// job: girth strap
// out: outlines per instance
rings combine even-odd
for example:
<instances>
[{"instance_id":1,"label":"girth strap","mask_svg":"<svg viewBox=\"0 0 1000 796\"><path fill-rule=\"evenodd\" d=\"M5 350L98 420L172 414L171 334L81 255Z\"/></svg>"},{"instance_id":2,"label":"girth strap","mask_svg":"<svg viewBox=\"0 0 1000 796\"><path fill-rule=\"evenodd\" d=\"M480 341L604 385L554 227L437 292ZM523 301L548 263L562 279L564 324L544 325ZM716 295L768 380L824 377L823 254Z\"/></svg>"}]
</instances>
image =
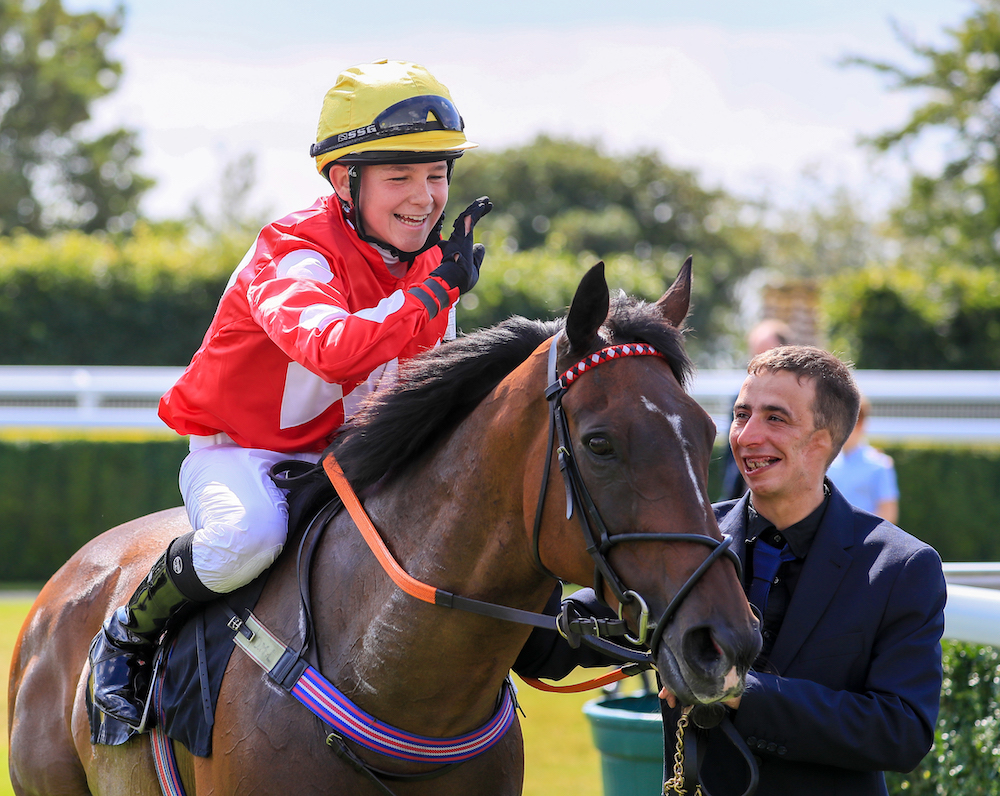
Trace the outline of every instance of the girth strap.
<instances>
[{"instance_id":1,"label":"girth strap","mask_svg":"<svg viewBox=\"0 0 1000 796\"><path fill-rule=\"evenodd\" d=\"M154 713L158 720L150 731L150 742L154 760L154 768L163 796L186 796L171 739L166 734L162 728L160 722L162 715L162 705L163 675L159 674L154 679L149 699L154 703ZM162 646L156 655L168 654Z\"/></svg>"},{"instance_id":2,"label":"girth strap","mask_svg":"<svg viewBox=\"0 0 1000 796\"><path fill-rule=\"evenodd\" d=\"M513 721L515 710L511 684L506 680L501 692L497 709L489 721L479 729L467 734L450 738L438 738L413 734L382 722L359 708L319 672L283 643L261 624L249 611L245 622L233 615L233 624L239 623L234 641L267 673L270 679L287 691L318 717L332 727L336 738L348 739L373 752L402 760L432 764L448 764L464 762L485 752L502 739Z\"/></svg>"}]
</instances>

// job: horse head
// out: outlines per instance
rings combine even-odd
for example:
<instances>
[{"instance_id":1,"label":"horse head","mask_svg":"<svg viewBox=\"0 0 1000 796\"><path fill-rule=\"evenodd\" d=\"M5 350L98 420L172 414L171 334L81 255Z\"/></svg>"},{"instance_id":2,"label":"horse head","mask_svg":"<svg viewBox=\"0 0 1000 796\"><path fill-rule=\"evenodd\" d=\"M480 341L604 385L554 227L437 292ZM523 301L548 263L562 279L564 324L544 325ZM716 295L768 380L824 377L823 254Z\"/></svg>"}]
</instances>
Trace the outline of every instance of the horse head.
<instances>
[{"instance_id":1,"label":"horse head","mask_svg":"<svg viewBox=\"0 0 1000 796\"><path fill-rule=\"evenodd\" d=\"M739 694L761 643L758 624L745 597L738 572L739 561L721 535L707 492L708 468L717 431L711 418L683 389L692 366L683 349L682 325L690 304L691 264L690 257L671 286L654 306L618 295L612 303L601 263L591 269L580 283L566 319L564 336L557 338L553 369L567 376L547 391L560 405L552 411L562 424L560 466L567 479L565 516L546 515L562 524L559 532L539 537L539 556L545 567L572 582L587 583L592 570L597 592L628 621L635 640L649 644L664 686L686 704L711 703ZM581 521L591 556L565 542L568 533L578 533Z\"/></svg>"}]
</instances>

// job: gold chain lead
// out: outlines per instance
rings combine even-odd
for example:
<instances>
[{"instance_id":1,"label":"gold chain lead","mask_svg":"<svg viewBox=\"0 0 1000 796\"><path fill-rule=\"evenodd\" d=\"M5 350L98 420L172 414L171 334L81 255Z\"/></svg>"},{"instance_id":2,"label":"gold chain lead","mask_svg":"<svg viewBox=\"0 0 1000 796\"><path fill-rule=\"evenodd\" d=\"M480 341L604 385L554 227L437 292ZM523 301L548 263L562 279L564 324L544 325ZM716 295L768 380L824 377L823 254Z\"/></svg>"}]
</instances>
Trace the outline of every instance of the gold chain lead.
<instances>
[{"instance_id":1,"label":"gold chain lead","mask_svg":"<svg viewBox=\"0 0 1000 796\"><path fill-rule=\"evenodd\" d=\"M676 796L686 796L686 790L684 786L684 731L688 724L688 708L681 713L677 726L675 750L673 760L673 769L671 778L663 783L663 796L671 796L671 792ZM695 787L694 796L702 796L700 784Z\"/></svg>"}]
</instances>

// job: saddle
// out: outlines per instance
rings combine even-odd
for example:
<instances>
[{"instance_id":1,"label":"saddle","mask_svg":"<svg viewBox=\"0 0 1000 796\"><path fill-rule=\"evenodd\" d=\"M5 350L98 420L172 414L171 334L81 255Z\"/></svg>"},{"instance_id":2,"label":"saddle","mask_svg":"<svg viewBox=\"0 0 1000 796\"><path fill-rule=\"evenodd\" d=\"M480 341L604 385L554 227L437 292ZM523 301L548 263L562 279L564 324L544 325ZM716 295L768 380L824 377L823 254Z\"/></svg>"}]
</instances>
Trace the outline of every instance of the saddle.
<instances>
[{"instance_id":1,"label":"saddle","mask_svg":"<svg viewBox=\"0 0 1000 796\"><path fill-rule=\"evenodd\" d=\"M266 570L251 583L214 601L197 606L168 627L155 659L152 692L148 698L154 700L155 721L168 737L181 743L195 756L210 757L215 711L223 677L233 650L237 627L232 617L243 617L255 607L266 584L270 570ZM302 544L309 537L306 532L320 515L331 516L341 507L330 500L335 494L321 467L290 459L272 467L271 477L279 487L288 490L289 516L289 535L281 557L296 554L303 555ZM86 703L90 723L92 744L117 745L124 743L137 733L131 727L107 716L94 705L87 688Z\"/></svg>"}]
</instances>

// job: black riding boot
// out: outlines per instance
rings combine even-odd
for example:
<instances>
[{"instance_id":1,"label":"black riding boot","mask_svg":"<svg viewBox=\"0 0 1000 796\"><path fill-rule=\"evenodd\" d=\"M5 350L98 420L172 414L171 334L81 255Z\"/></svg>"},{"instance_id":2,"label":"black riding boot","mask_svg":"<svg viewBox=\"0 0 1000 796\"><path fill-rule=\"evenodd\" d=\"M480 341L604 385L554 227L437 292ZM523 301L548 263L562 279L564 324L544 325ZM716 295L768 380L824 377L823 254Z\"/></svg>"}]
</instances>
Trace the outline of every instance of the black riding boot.
<instances>
[{"instance_id":1,"label":"black riding boot","mask_svg":"<svg viewBox=\"0 0 1000 796\"><path fill-rule=\"evenodd\" d=\"M216 596L198 582L190 557L190 533L175 540L157 561L125 606L119 607L107 620L92 642L89 654L93 680L93 700L100 709L109 716L137 729L141 728L146 698L149 691L153 658L161 636L169 620L184 607Z\"/></svg>"}]
</instances>

